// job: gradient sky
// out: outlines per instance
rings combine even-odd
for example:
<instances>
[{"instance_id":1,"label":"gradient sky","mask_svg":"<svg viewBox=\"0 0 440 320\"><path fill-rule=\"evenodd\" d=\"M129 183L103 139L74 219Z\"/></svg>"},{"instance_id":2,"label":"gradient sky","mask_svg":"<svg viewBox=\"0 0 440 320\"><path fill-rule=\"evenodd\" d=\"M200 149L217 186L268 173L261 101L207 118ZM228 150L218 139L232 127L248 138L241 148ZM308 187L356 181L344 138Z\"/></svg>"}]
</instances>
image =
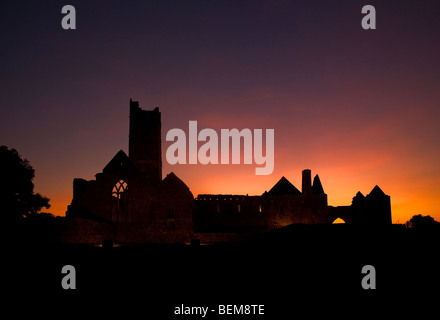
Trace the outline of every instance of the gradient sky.
<instances>
[{"instance_id":1,"label":"gradient sky","mask_svg":"<svg viewBox=\"0 0 440 320\"><path fill-rule=\"evenodd\" d=\"M440 125L440 4L439 0L385 1L273 1L243 0L163 1L7 1L2 3L0 14L1 59L0 64L0 144L16 149L36 169L35 190L51 199L52 208L47 211L63 216L72 197L73 177L93 179L121 148L128 153L128 124L129 98L139 101L142 108L148 109L158 106L162 113L163 175L173 171L189 186L193 194L214 193L260 194L270 189L283 175L300 189L302 169L310 168L313 176L319 174L330 205L349 205L357 190L367 195L377 183L391 197L393 222L405 222L415 214L431 215L440 222ZM166 132L174 127L188 130L188 120L197 120L200 128L275 129L275 170L270 176L254 176L255 165L167 165L164 152L170 143L165 141ZM366 4L374 5L377 12L377 29L366 31L361 28L361 8ZM67 4L75 5L77 13L77 30L63 30L61 8Z\"/></svg>"}]
</instances>

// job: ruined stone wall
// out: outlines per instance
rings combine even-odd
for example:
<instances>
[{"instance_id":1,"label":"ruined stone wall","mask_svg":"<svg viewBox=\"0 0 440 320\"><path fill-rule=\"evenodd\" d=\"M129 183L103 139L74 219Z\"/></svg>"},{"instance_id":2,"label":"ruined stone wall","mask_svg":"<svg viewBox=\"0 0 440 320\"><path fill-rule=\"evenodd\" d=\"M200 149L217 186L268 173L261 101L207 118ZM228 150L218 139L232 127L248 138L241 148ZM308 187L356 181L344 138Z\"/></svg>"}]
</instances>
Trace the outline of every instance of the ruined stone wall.
<instances>
[{"instance_id":1,"label":"ruined stone wall","mask_svg":"<svg viewBox=\"0 0 440 320\"><path fill-rule=\"evenodd\" d=\"M80 244L84 244L101 245L105 242L114 240L114 227L112 223L96 221L94 220L75 217L66 218L64 229L62 233L62 241L65 243Z\"/></svg>"},{"instance_id":2,"label":"ruined stone wall","mask_svg":"<svg viewBox=\"0 0 440 320\"><path fill-rule=\"evenodd\" d=\"M328 223L327 195L310 195L272 195L254 196L232 195L200 195L197 197L195 210L195 227L197 232L229 232L260 230L268 230L285 226L294 223Z\"/></svg>"}]
</instances>

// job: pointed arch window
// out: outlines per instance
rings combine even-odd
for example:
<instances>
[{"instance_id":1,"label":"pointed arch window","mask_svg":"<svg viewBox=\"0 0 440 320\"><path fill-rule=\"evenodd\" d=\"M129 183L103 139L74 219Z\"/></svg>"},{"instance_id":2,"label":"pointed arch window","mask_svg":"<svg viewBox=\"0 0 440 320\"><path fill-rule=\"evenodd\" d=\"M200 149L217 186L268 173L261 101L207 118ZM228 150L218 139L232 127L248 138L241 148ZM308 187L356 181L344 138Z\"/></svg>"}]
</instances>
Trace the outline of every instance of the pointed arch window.
<instances>
[{"instance_id":1,"label":"pointed arch window","mask_svg":"<svg viewBox=\"0 0 440 320\"><path fill-rule=\"evenodd\" d=\"M121 198L122 193L126 191L128 188L128 187L127 183L123 180L119 180L115 185L113 188L112 192L112 196L120 200Z\"/></svg>"}]
</instances>

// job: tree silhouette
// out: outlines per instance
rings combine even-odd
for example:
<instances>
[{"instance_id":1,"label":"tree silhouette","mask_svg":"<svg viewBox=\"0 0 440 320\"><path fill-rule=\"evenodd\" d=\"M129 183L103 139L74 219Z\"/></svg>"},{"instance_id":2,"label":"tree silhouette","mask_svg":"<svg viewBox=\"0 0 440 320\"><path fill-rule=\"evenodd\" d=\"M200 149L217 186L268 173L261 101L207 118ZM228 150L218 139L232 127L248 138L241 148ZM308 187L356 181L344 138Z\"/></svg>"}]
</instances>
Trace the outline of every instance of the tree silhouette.
<instances>
[{"instance_id":1,"label":"tree silhouette","mask_svg":"<svg viewBox=\"0 0 440 320\"><path fill-rule=\"evenodd\" d=\"M416 228L420 228L434 226L440 226L440 222L437 221L432 217L428 215L427 216L423 216L420 214L416 215L414 215L409 221L410 226Z\"/></svg>"},{"instance_id":2,"label":"tree silhouette","mask_svg":"<svg viewBox=\"0 0 440 320\"><path fill-rule=\"evenodd\" d=\"M41 208L50 208L49 199L37 193L34 193L34 185L32 181L35 175L35 171L26 159L22 159L15 149L9 149L5 146L0 146L0 198L1 208L0 206L1 217L5 222L16 223L26 216L39 213Z\"/></svg>"}]
</instances>

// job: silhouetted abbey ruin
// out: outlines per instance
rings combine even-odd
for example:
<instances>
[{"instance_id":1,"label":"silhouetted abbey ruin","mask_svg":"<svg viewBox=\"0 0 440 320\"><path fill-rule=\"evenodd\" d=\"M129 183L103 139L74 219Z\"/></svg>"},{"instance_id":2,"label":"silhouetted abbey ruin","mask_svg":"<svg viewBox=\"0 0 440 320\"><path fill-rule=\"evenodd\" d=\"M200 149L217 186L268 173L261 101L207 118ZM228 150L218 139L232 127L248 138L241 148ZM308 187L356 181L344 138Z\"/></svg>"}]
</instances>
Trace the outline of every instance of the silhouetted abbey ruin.
<instances>
[{"instance_id":1,"label":"silhouetted abbey ruin","mask_svg":"<svg viewBox=\"0 0 440 320\"><path fill-rule=\"evenodd\" d=\"M73 188L73 199L67 210L67 226L63 237L65 242L99 244L108 242L121 244L134 243L188 243L194 239L209 242L224 241L245 234L267 231L293 224L332 224L338 217L346 223L362 225L391 225L391 213L390 198L377 185L366 197L358 191L350 206L328 206L327 197L318 175L312 181L311 171L307 169L302 171L302 187L301 192L283 176L269 191L257 196L222 194L201 194L195 198L186 184L172 172L162 180L161 136L161 114L158 108L150 111L140 109L138 102L130 100L129 153L128 157L121 149L97 176L95 180L74 179Z\"/></svg>"}]
</instances>

